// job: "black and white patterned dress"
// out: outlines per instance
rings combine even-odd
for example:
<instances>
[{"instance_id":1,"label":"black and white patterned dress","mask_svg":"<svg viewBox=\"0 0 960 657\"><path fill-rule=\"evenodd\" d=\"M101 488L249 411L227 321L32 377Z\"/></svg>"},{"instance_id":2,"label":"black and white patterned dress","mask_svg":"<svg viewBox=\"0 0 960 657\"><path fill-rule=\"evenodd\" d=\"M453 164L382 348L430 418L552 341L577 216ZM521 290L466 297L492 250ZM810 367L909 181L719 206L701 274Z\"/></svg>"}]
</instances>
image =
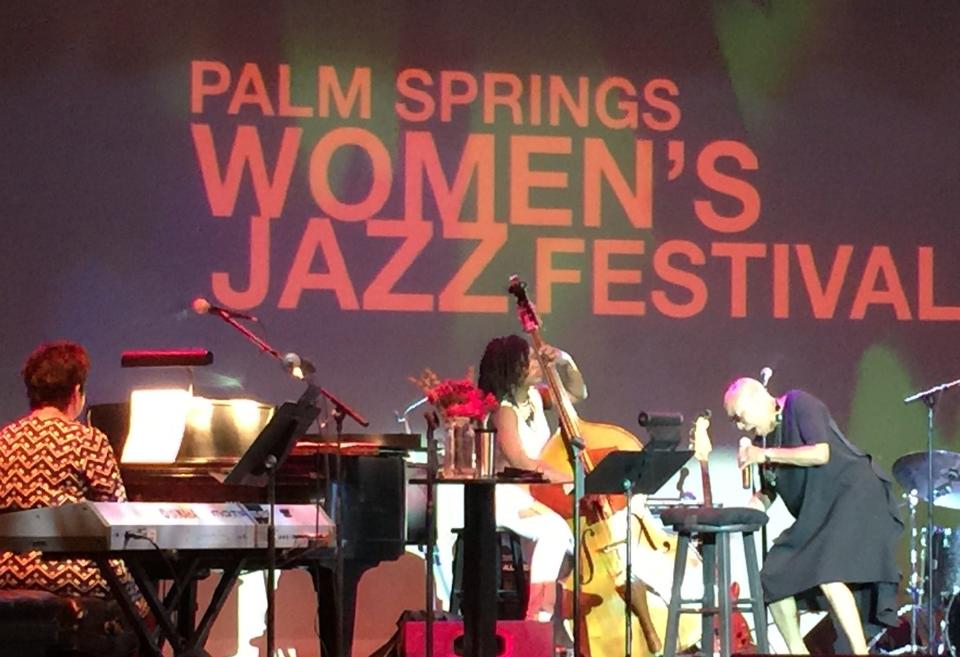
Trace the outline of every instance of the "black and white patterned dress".
<instances>
[{"instance_id":1,"label":"black and white patterned dress","mask_svg":"<svg viewBox=\"0 0 960 657\"><path fill-rule=\"evenodd\" d=\"M26 416L0 429L0 513L55 506L87 500L96 501L123 502L127 500L116 458L106 436L97 429L60 417ZM39 552L20 553L0 552L0 589L19 589L40 590L66 596L110 597L111 593L96 564L84 559L51 560L42 558ZM120 562L113 563L130 588L134 585ZM141 597L135 596L141 613L146 613L146 606Z\"/></svg>"}]
</instances>

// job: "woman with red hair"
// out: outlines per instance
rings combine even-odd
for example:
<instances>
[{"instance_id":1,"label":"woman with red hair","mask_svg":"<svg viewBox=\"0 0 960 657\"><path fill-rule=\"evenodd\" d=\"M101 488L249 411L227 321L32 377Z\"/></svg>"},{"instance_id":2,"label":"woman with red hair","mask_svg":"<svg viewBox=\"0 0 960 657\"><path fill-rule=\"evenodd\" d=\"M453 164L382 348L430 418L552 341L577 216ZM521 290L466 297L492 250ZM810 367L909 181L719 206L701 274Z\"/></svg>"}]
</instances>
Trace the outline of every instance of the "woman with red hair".
<instances>
[{"instance_id":1,"label":"woman with red hair","mask_svg":"<svg viewBox=\"0 0 960 657\"><path fill-rule=\"evenodd\" d=\"M118 502L127 501L116 458L106 436L98 430L76 421L86 403L84 389L90 365L89 358L83 347L70 341L41 344L28 358L22 372L31 412L0 429L0 513L68 504L84 500ZM42 590L69 597L111 597L108 586L95 563L84 559L44 560L39 552L21 553L0 552L0 589ZM142 613L147 613L144 601L136 595ZM132 582L124 571L124 579L132 586ZM115 567L122 572L123 566L116 562Z\"/></svg>"}]
</instances>

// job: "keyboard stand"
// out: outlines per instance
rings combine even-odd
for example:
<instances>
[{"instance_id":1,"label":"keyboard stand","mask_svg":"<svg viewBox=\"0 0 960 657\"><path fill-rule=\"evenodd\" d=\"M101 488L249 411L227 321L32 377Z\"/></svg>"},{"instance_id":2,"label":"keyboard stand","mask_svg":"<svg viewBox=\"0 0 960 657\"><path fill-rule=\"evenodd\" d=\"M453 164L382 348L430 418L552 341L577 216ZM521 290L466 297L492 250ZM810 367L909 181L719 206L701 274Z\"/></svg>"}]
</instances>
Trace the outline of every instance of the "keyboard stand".
<instances>
[{"instance_id":1,"label":"keyboard stand","mask_svg":"<svg viewBox=\"0 0 960 657\"><path fill-rule=\"evenodd\" d=\"M138 612L133 596L110 563L110 558L100 553L93 557L127 619L138 636L141 648L140 656L162 657L163 641L169 642L176 657L210 657L203 648L213 624L226 601L247 561L247 557L238 554L224 561L222 554L217 560L217 568L222 568L220 579L199 623L195 624L194 612L196 608L195 581L197 575L204 566L202 556L181 557L165 561L173 578L173 585L161 601L155 578L151 577L140 557L147 556L143 553L126 552L112 558L123 558L140 593L144 598L156 622L156 629L152 630ZM176 612L178 622L173 621Z\"/></svg>"}]
</instances>

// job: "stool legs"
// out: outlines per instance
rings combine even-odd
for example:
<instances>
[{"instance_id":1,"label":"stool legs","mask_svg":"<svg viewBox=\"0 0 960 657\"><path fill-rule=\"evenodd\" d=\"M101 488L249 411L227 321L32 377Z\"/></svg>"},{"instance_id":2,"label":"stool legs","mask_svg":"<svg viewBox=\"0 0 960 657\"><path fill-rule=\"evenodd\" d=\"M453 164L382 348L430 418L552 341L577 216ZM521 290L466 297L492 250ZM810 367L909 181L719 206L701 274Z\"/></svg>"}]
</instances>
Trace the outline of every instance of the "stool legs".
<instances>
[{"instance_id":1,"label":"stool legs","mask_svg":"<svg viewBox=\"0 0 960 657\"><path fill-rule=\"evenodd\" d=\"M703 579L704 591L701 606L701 654L705 656L712 656L714 645L714 619L716 615L717 603L716 592L717 554L717 538L715 534L701 534L701 547L703 566Z\"/></svg>"},{"instance_id":2,"label":"stool legs","mask_svg":"<svg viewBox=\"0 0 960 657\"><path fill-rule=\"evenodd\" d=\"M731 599L731 536L736 531L702 531L697 534L701 543L704 591L700 606L702 635L700 653L706 657L714 655L714 623L719 626L719 657L730 657L732 653L732 613L739 607L740 601ZM750 595L758 653L769 654L765 606L763 601L754 532L740 532L743 541ZM681 590L689 544L693 534L678 527L678 545L668 614L664 657L675 657L682 605Z\"/></svg>"},{"instance_id":3,"label":"stool legs","mask_svg":"<svg viewBox=\"0 0 960 657\"><path fill-rule=\"evenodd\" d=\"M519 601L518 618L523 618L526 612L528 604L529 590L525 569L522 548L519 538L514 533L510 533L505 535L509 543L513 573L514 590L518 597Z\"/></svg>"},{"instance_id":4,"label":"stool legs","mask_svg":"<svg viewBox=\"0 0 960 657\"><path fill-rule=\"evenodd\" d=\"M664 657L676 657L681 601L681 590L685 569L690 538L688 534L680 533L678 539L677 551L674 568L671 595L669 606L665 641L664 646ZM632 584L628 581L627 586Z\"/></svg>"},{"instance_id":5,"label":"stool legs","mask_svg":"<svg viewBox=\"0 0 960 657\"><path fill-rule=\"evenodd\" d=\"M766 608L763 602L763 596L759 572L756 546L753 532L743 532L742 536L747 565L748 578L756 638L758 650L761 654L769 654L769 646L767 632Z\"/></svg>"},{"instance_id":6,"label":"stool legs","mask_svg":"<svg viewBox=\"0 0 960 657\"><path fill-rule=\"evenodd\" d=\"M452 579L451 594L449 604L449 613L460 615L461 611L463 572L463 544L462 539L458 536L454 545L453 574Z\"/></svg>"},{"instance_id":7,"label":"stool legs","mask_svg":"<svg viewBox=\"0 0 960 657\"><path fill-rule=\"evenodd\" d=\"M506 528L497 527L496 532L496 547L492 561L496 566L497 612L499 617L505 619L522 619L527 609L529 598L529 588L520 537ZM464 541L462 532L459 532L453 548L453 574L449 606L449 612L460 615L463 611L463 583L467 566L464 554Z\"/></svg>"},{"instance_id":8,"label":"stool legs","mask_svg":"<svg viewBox=\"0 0 960 657\"><path fill-rule=\"evenodd\" d=\"M729 657L731 653L731 592L730 533L721 533L717 538L718 562L718 587L719 629L720 651L721 657Z\"/></svg>"}]
</instances>

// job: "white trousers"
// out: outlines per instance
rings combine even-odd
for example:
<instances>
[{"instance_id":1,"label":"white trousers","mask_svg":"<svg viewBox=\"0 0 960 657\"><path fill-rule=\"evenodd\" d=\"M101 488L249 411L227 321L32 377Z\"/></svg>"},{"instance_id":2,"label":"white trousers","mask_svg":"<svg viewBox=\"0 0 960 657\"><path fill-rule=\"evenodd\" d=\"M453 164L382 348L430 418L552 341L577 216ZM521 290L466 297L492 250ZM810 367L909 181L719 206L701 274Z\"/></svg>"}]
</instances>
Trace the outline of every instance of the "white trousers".
<instances>
[{"instance_id":1,"label":"white trousers","mask_svg":"<svg viewBox=\"0 0 960 657\"><path fill-rule=\"evenodd\" d=\"M552 615L555 602L556 582L565 557L573 551L573 536L567 521L550 509L534 500L525 486L515 485L497 485L496 490L496 523L533 542L533 549L530 561L530 581L527 617L547 621Z\"/></svg>"}]
</instances>

